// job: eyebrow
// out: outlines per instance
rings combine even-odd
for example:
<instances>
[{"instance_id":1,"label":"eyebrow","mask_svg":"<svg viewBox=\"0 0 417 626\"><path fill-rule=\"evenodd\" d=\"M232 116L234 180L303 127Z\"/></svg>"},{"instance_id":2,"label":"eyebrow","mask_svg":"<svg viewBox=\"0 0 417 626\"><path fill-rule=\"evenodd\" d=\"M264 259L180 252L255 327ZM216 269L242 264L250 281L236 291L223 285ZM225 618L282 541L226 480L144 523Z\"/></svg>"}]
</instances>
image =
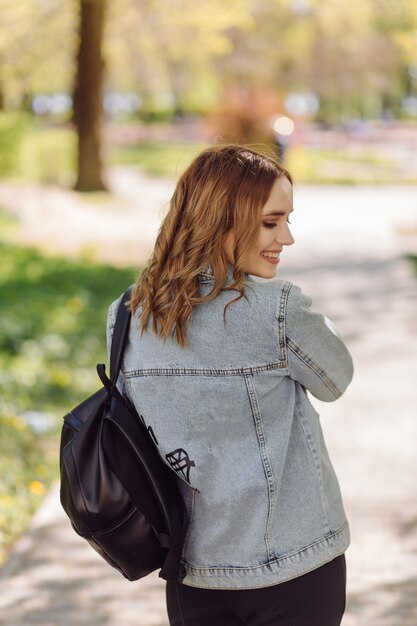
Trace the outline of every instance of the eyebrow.
<instances>
[{"instance_id":1,"label":"eyebrow","mask_svg":"<svg viewBox=\"0 0 417 626\"><path fill-rule=\"evenodd\" d=\"M286 211L284 211L280 210L282 211L274 211L270 213L266 214L265 214L261 217L265 217L276 216L285 215L286 213ZM292 210L288 213L292 213L294 210L295 209L290 209Z\"/></svg>"}]
</instances>

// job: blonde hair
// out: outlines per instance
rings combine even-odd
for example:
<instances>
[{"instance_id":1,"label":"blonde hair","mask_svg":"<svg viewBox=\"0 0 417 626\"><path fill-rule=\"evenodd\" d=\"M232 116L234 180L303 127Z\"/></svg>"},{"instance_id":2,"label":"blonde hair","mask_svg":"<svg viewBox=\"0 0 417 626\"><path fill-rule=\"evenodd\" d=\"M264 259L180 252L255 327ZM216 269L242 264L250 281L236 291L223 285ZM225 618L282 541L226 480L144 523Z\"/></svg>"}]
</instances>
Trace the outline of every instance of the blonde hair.
<instances>
[{"instance_id":1,"label":"blonde hair","mask_svg":"<svg viewBox=\"0 0 417 626\"><path fill-rule=\"evenodd\" d=\"M207 148L198 154L179 179L170 202L170 208L160 227L153 251L144 270L137 280L129 305L133 314L141 304L140 326L142 335L152 315L152 331L163 338L173 334L181 347L186 345L186 323L196 305L212 300L222 291L233 290L240 292L239 297L227 303L224 309L224 324L227 307L244 296L244 265L248 253L258 238L262 212L275 180L283 174L293 183L291 175L273 153L260 152L252 147L232 144L224 145L217 144ZM234 249L233 282L226 288L227 272L227 261L223 245L223 237L231 228L235 228ZM214 287L208 295L199 296L199 275L209 264L213 267L215 281Z\"/></svg>"}]
</instances>

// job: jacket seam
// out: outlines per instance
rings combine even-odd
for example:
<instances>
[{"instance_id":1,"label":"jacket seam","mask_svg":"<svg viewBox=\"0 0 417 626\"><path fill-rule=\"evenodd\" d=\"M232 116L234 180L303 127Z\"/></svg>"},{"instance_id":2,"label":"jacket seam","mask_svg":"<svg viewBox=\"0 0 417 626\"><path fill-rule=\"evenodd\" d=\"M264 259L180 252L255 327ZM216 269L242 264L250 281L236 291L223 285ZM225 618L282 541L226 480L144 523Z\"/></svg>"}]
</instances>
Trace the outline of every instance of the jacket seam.
<instances>
[{"instance_id":1,"label":"jacket seam","mask_svg":"<svg viewBox=\"0 0 417 626\"><path fill-rule=\"evenodd\" d=\"M214 566L201 567L195 566L185 561L182 562L186 567L195 572L208 572L212 571L227 572L234 572L245 571L249 572L263 569L267 566L273 565L280 562L296 556L323 543L327 543L339 535L344 533L349 527L347 519L342 526L337 530L324 536L300 549L286 553L272 560L266 562L259 565L247 567L242 567L238 566L234 567Z\"/></svg>"},{"instance_id":2,"label":"jacket seam","mask_svg":"<svg viewBox=\"0 0 417 626\"><path fill-rule=\"evenodd\" d=\"M311 434L308 430L304 421L301 413L296 404L294 410L295 414L299 421L312 456L317 475L319 485L320 493L320 497L323 515L325 531L327 534L331 532L327 516L325 503L324 498L323 478L320 463L316 451L314 447L312 438Z\"/></svg>"},{"instance_id":3,"label":"jacket seam","mask_svg":"<svg viewBox=\"0 0 417 626\"><path fill-rule=\"evenodd\" d=\"M195 502L195 490L193 490L192 493L192 497L189 516L187 529L183 544L182 551L181 559L183 560L185 558L185 554L189 539L191 531L191 527L193 519L194 514Z\"/></svg>"},{"instance_id":4,"label":"jacket seam","mask_svg":"<svg viewBox=\"0 0 417 626\"><path fill-rule=\"evenodd\" d=\"M268 488L268 506L267 521L265 529L264 537L267 553L268 560L272 557L273 551L271 545L270 535L271 531L272 519L275 502L275 483L272 468L267 449L265 436L263 431L262 418L259 409L255 388L249 376L245 376L245 382L252 410L253 417L255 424L255 429L260 450L261 459Z\"/></svg>"},{"instance_id":5,"label":"jacket seam","mask_svg":"<svg viewBox=\"0 0 417 626\"><path fill-rule=\"evenodd\" d=\"M319 377L337 399L340 397L342 393L336 385L330 378L324 370L320 367L294 343L291 339L287 337L287 344L289 349L301 360Z\"/></svg>"},{"instance_id":6,"label":"jacket seam","mask_svg":"<svg viewBox=\"0 0 417 626\"><path fill-rule=\"evenodd\" d=\"M287 365L286 338L286 314L288 298L292 285L289 281L286 281L282 287L281 294L275 312L275 319L277 320L278 330L278 345L279 359Z\"/></svg>"},{"instance_id":7,"label":"jacket seam","mask_svg":"<svg viewBox=\"0 0 417 626\"><path fill-rule=\"evenodd\" d=\"M124 371L125 378L130 378L142 376L149 376L158 375L167 376L171 375L184 376L204 376L208 377L223 376L227 375L234 376L251 375L255 373L272 370L281 369L285 369L287 366L285 362L276 362L257 366L230 368L195 368L173 367L142 368L128 371Z\"/></svg>"},{"instance_id":8,"label":"jacket seam","mask_svg":"<svg viewBox=\"0 0 417 626\"><path fill-rule=\"evenodd\" d=\"M214 283L215 281L215 280L213 276L205 275L200 274L200 283Z\"/></svg>"}]
</instances>

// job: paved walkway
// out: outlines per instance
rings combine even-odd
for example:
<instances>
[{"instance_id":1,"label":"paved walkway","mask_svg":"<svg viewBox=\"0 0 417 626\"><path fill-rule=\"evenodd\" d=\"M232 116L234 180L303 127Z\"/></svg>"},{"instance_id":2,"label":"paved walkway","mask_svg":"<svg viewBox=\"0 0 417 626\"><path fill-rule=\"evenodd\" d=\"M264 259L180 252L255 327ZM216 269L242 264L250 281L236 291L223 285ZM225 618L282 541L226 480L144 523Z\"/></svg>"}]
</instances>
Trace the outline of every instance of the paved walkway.
<instances>
[{"instance_id":1,"label":"paved walkway","mask_svg":"<svg viewBox=\"0 0 417 626\"><path fill-rule=\"evenodd\" d=\"M403 241L395 233L395 226L417 224L417 188L396 187L332 188L298 186L292 219L296 245L286 251L280 266L280 276L299 284L313 299L314 307L333 319L352 352L355 364L355 378L343 397L333 404L312 400L319 411L329 451L339 478L352 533L352 543L347 552L348 578L348 604L342 626L415 626L417 622L417 507L416 489L417 393L415 383L417 371L417 281L403 255ZM36 515L31 529L21 538L0 576L0 626L167 626L163 581L155 574L134 583L127 581L100 559L88 545L75 535L59 505L57 485ZM82 232L87 222L94 226L99 211L103 221L100 241L96 241L98 257L114 261L140 262L149 253L161 214L161 204L168 202L172 182L156 182L121 171L112 173L119 193L125 184L123 201L116 208L116 195L106 208L91 206L89 212L74 195L72 205L64 192L66 206L37 202L47 213L46 230L61 234L61 238ZM17 194L0 185L0 205L10 196L9 210L19 212ZM32 197L32 215L22 215L23 225L36 222L36 204ZM141 230L143 223L148 224L149 231Z\"/></svg>"}]
</instances>

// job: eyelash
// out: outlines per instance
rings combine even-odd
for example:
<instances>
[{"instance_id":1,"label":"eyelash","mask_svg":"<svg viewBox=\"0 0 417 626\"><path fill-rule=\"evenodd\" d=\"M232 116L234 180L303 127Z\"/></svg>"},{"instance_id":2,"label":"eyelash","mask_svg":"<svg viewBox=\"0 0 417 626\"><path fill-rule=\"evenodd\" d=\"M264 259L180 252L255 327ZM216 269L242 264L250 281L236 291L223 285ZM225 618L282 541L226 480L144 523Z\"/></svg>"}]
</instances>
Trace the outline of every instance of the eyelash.
<instances>
[{"instance_id":1,"label":"eyelash","mask_svg":"<svg viewBox=\"0 0 417 626\"><path fill-rule=\"evenodd\" d=\"M264 223L263 226L269 229L269 228L273 228L277 225L274 223ZM291 224L291 222L288 218L286 223Z\"/></svg>"}]
</instances>

